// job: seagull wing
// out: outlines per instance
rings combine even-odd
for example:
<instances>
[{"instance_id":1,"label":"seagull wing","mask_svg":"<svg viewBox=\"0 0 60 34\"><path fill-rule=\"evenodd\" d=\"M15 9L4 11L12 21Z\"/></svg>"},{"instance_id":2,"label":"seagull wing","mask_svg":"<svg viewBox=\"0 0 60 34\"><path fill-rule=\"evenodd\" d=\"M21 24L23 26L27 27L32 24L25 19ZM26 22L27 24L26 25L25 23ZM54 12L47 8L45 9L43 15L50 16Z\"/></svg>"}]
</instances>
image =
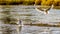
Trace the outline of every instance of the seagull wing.
<instances>
[{"instance_id":1,"label":"seagull wing","mask_svg":"<svg viewBox=\"0 0 60 34\"><path fill-rule=\"evenodd\" d=\"M41 11L45 11L41 8L36 8L39 9Z\"/></svg>"},{"instance_id":2,"label":"seagull wing","mask_svg":"<svg viewBox=\"0 0 60 34\"><path fill-rule=\"evenodd\" d=\"M45 10L47 11L51 9L52 8L50 7Z\"/></svg>"},{"instance_id":3,"label":"seagull wing","mask_svg":"<svg viewBox=\"0 0 60 34\"><path fill-rule=\"evenodd\" d=\"M45 10L40 9L36 8L35 7L36 10L42 13L44 13L45 12L46 14Z\"/></svg>"}]
</instances>

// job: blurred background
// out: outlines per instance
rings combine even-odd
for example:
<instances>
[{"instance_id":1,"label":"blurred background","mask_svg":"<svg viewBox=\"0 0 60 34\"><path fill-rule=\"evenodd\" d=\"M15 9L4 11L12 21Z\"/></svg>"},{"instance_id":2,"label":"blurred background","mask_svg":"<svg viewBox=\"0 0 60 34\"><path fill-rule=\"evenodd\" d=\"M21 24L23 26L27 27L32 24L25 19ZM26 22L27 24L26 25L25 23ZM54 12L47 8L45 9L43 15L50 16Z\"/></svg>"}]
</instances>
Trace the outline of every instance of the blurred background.
<instances>
[{"instance_id":1,"label":"blurred background","mask_svg":"<svg viewBox=\"0 0 60 34\"><path fill-rule=\"evenodd\" d=\"M17 33L22 34L60 34L60 0L0 0L0 34L19 34ZM47 6L48 7L52 5L53 3L54 7L54 8L50 10L49 9L49 14L46 15L40 12L36 11L35 7L38 6ZM20 22L23 23L24 26L20 27L22 26L19 27L17 23L18 23L19 20L23 20ZM35 3L36 6L34 6ZM18 30L20 31L17 31Z\"/></svg>"}]
</instances>

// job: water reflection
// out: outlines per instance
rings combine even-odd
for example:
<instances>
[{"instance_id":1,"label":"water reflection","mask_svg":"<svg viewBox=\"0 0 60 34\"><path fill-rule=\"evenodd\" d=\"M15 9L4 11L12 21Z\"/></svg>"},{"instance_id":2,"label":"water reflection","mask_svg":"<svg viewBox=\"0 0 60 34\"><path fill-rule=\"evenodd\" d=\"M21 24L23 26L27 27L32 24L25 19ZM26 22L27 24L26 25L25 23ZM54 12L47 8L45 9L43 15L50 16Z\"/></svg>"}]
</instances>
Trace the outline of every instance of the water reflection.
<instances>
[{"instance_id":1,"label":"water reflection","mask_svg":"<svg viewBox=\"0 0 60 34\"><path fill-rule=\"evenodd\" d=\"M3 30L2 31L3 33L1 34L11 34L12 30L10 30L11 28L7 26L6 27L2 27Z\"/></svg>"},{"instance_id":2,"label":"water reflection","mask_svg":"<svg viewBox=\"0 0 60 34\"><path fill-rule=\"evenodd\" d=\"M51 34L55 33L57 31L60 32L60 27L44 27L38 26L40 27L36 26L32 26L26 25L22 28L22 34ZM55 31L55 32L54 32L54 31Z\"/></svg>"},{"instance_id":3,"label":"water reflection","mask_svg":"<svg viewBox=\"0 0 60 34\"><path fill-rule=\"evenodd\" d=\"M5 24L1 26L0 25L0 30L1 34L20 34L21 32L21 28L23 27L19 27L16 25ZM17 31L18 28L19 31Z\"/></svg>"}]
</instances>

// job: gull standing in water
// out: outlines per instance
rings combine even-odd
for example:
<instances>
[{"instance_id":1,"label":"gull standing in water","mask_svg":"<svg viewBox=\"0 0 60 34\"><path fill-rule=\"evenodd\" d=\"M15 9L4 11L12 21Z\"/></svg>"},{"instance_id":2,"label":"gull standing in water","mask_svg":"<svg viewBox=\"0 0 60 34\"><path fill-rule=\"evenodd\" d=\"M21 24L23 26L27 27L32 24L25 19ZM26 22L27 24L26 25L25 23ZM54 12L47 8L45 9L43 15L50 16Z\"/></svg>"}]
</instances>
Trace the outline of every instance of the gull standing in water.
<instances>
[{"instance_id":1,"label":"gull standing in water","mask_svg":"<svg viewBox=\"0 0 60 34\"><path fill-rule=\"evenodd\" d=\"M18 34L20 34L20 32L22 28L22 26L24 26L22 22L22 20L18 20L17 25L17 30Z\"/></svg>"},{"instance_id":2,"label":"gull standing in water","mask_svg":"<svg viewBox=\"0 0 60 34\"><path fill-rule=\"evenodd\" d=\"M36 10L45 14L48 14L50 9L52 9L54 7L53 4L48 8L46 9L40 7L39 9L39 7L35 7ZM35 5L34 4L34 6L35 6Z\"/></svg>"},{"instance_id":3,"label":"gull standing in water","mask_svg":"<svg viewBox=\"0 0 60 34\"><path fill-rule=\"evenodd\" d=\"M17 25L20 26L24 26L22 22L22 20L18 20Z\"/></svg>"}]
</instances>

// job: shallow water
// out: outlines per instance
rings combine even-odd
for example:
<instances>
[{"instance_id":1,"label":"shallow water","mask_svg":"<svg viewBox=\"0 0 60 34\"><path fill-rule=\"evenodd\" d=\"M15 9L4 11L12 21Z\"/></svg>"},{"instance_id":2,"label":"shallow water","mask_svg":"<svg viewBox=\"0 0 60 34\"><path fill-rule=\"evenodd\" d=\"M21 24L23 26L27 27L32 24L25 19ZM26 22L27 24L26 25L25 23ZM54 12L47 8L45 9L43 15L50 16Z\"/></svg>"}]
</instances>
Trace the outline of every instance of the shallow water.
<instances>
[{"instance_id":1,"label":"shallow water","mask_svg":"<svg viewBox=\"0 0 60 34\"><path fill-rule=\"evenodd\" d=\"M24 24L28 24L33 23L33 24L42 23L54 24L58 24L60 21L60 10L53 9L49 10L49 14L46 15L40 12L36 11L34 6L13 6L10 8L3 8L5 9L0 8L0 12L4 11L8 11L6 10L10 11L10 15L12 15L12 17L16 19L20 19L24 21L23 22ZM18 34L17 29L20 29L19 34L59 34L60 32L60 27L46 27L36 26L32 26L26 25L22 27L18 28L20 27L16 27L18 26L16 25L2 24L4 23L1 19L0 21L0 25L1 23L0 28L0 34L9 34L7 33L12 34ZM0 18L4 18L3 17L7 15L0 13L0 17L1 16Z\"/></svg>"},{"instance_id":2,"label":"shallow water","mask_svg":"<svg viewBox=\"0 0 60 34\"><path fill-rule=\"evenodd\" d=\"M21 8L19 9L18 7L14 8L11 8L11 11L17 11L15 12L11 12L11 14L15 13L13 14L19 14L21 16L19 18L24 20L25 19L30 19L31 21L29 22L33 21L32 22L35 23L34 21L37 21L39 23L51 23L60 22L60 10L54 9L49 10L49 14L46 15L42 13L35 10L34 7L35 6L18 6ZM26 7L28 8L27 10ZM32 7L33 7L33 8L32 9ZM25 7L25 8L24 8L24 7Z\"/></svg>"}]
</instances>

